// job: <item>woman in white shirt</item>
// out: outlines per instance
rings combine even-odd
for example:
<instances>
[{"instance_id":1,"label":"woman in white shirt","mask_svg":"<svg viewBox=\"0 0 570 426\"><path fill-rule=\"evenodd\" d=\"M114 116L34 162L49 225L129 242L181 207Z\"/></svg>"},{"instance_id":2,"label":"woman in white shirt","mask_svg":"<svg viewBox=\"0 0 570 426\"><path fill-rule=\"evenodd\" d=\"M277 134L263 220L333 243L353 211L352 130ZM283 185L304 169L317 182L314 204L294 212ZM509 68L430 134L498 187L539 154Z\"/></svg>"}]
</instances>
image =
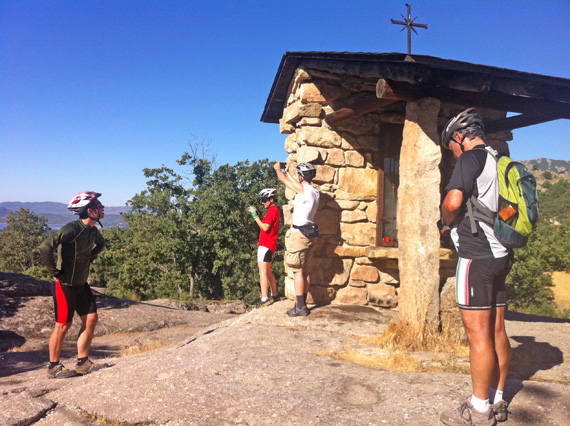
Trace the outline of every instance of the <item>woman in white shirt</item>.
<instances>
[{"instance_id":1,"label":"woman in white shirt","mask_svg":"<svg viewBox=\"0 0 570 426\"><path fill-rule=\"evenodd\" d=\"M296 168L297 176L291 176L288 165L285 166L285 174L282 170L281 163L277 162L274 166L278 178L288 188L296 193L294 201L293 220L293 226L286 238L286 248L285 261L287 265L294 273L294 285L296 297L296 304L294 308L286 313L290 316L307 316L310 312L306 304L307 296L310 285L310 275L306 268L307 253L312 244L311 231L314 227L314 216L318 207L319 191L311 183L316 175L316 168L311 163L300 163Z\"/></svg>"}]
</instances>

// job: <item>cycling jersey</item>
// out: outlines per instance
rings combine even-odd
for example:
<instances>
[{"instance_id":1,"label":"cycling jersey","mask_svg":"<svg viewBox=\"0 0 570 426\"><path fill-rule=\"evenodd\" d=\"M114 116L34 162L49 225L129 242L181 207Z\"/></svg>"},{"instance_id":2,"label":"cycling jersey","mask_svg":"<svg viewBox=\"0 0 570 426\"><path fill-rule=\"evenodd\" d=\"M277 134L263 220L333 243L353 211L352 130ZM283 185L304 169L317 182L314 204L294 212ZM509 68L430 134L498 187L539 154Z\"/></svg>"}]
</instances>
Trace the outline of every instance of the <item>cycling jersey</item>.
<instances>
[{"instance_id":1,"label":"cycling jersey","mask_svg":"<svg viewBox=\"0 0 570 426\"><path fill-rule=\"evenodd\" d=\"M447 190L461 190L463 194L464 207L467 200L473 195L485 206L495 213L498 209L499 187L495 160L486 153L485 145L475 146L472 150L464 152L458 159ZM509 250L499 243L494 234L493 227L476 220L477 231L475 235L471 232L470 221L468 217L460 216L458 223L453 226L451 236L459 256L469 259L488 259L499 258L509 255Z\"/></svg>"},{"instance_id":2,"label":"cycling jersey","mask_svg":"<svg viewBox=\"0 0 570 426\"><path fill-rule=\"evenodd\" d=\"M259 241L259 246L266 247L273 252L277 251L278 234L280 222L280 215L278 207L273 205L269 207L267 212L262 221L264 224L268 224L271 226L267 232L262 229L260 230Z\"/></svg>"},{"instance_id":3,"label":"cycling jersey","mask_svg":"<svg viewBox=\"0 0 570 426\"><path fill-rule=\"evenodd\" d=\"M97 228L85 225L82 218L64 225L54 236L47 239L40 245L39 250L42 261L45 263L50 274L57 277L63 285L74 286L82 286L87 282L90 264L104 248L104 240L101 234ZM57 264L54 260L53 252L57 249Z\"/></svg>"}]
</instances>

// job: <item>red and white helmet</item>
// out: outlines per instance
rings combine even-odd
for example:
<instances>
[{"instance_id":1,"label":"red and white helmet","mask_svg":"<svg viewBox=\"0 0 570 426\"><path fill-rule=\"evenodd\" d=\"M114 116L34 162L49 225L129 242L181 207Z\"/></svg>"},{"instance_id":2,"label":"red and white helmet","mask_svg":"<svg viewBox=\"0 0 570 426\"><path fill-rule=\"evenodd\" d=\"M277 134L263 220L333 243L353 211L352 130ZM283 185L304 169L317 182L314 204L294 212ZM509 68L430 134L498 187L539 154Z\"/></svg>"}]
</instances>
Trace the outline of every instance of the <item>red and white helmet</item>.
<instances>
[{"instance_id":1,"label":"red and white helmet","mask_svg":"<svg viewBox=\"0 0 570 426\"><path fill-rule=\"evenodd\" d=\"M84 191L76 195L71 201L67 207L70 211L77 215L81 215L81 214L90 203L95 200L103 194L91 191Z\"/></svg>"}]
</instances>

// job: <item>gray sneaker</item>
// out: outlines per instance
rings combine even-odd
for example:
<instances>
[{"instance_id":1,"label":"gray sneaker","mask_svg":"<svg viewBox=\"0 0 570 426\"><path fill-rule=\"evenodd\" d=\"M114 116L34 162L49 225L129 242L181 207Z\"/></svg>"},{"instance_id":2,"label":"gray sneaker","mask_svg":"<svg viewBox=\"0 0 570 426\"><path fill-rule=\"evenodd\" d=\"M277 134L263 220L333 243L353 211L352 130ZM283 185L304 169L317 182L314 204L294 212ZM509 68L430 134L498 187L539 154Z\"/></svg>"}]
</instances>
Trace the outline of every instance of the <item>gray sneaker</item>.
<instances>
[{"instance_id":1,"label":"gray sneaker","mask_svg":"<svg viewBox=\"0 0 570 426\"><path fill-rule=\"evenodd\" d=\"M73 370L66 369L65 366L60 362L51 368L48 365L47 373L47 377L50 378L54 378L61 379L68 378L76 376L76 372Z\"/></svg>"},{"instance_id":2,"label":"gray sneaker","mask_svg":"<svg viewBox=\"0 0 570 426\"><path fill-rule=\"evenodd\" d=\"M491 404L491 407L494 413L495 417L498 422L503 422L507 420L508 412L508 403L505 401L499 401L499 402L495 404Z\"/></svg>"},{"instance_id":3,"label":"gray sneaker","mask_svg":"<svg viewBox=\"0 0 570 426\"><path fill-rule=\"evenodd\" d=\"M474 409L473 405L468 400L459 407L452 411L447 411L441 414L440 419L443 423L449 426L492 426L496 425L496 420L491 406L486 412L481 413Z\"/></svg>"},{"instance_id":4,"label":"gray sneaker","mask_svg":"<svg viewBox=\"0 0 570 426\"><path fill-rule=\"evenodd\" d=\"M87 361L80 366L76 365L75 369L75 373L78 375L86 375L86 374L100 370L100 369L109 367L109 365L105 363L93 363L89 358Z\"/></svg>"},{"instance_id":5,"label":"gray sneaker","mask_svg":"<svg viewBox=\"0 0 570 426\"><path fill-rule=\"evenodd\" d=\"M303 316L307 316L311 313L307 306L303 306L305 307L299 309L296 304L295 307L291 310L287 311L287 315L291 317Z\"/></svg>"}]
</instances>

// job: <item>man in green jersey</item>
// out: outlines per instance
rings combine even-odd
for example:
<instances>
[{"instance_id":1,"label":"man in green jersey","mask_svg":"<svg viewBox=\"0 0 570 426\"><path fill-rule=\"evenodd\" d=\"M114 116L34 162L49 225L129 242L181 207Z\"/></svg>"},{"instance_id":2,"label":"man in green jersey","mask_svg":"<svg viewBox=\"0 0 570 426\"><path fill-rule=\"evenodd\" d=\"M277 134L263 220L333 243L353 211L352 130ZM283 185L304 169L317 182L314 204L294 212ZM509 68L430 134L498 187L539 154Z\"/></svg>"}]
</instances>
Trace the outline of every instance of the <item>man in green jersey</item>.
<instances>
[{"instance_id":1,"label":"man in green jersey","mask_svg":"<svg viewBox=\"0 0 570 426\"><path fill-rule=\"evenodd\" d=\"M86 191L78 194L68 205L68 209L79 216L78 220L66 224L53 236L46 239L39 247L40 255L48 270L55 278L52 288L56 324L49 340L49 348L50 362L47 375L51 378L65 378L77 375L83 375L107 366L106 364L97 364L89 360L89 353L94 332L98 319L95 298L87 282L90 264L104 248L104 238L95 226L104 216L104 207L98 199L100 193ZM72 324L72 319L75 312L80 316L82 323L77 342L78 360L74 370L67 370L59 359L65 337ZM57 252L57 262L53 257Z\"/></svg>"}]
</instances>

